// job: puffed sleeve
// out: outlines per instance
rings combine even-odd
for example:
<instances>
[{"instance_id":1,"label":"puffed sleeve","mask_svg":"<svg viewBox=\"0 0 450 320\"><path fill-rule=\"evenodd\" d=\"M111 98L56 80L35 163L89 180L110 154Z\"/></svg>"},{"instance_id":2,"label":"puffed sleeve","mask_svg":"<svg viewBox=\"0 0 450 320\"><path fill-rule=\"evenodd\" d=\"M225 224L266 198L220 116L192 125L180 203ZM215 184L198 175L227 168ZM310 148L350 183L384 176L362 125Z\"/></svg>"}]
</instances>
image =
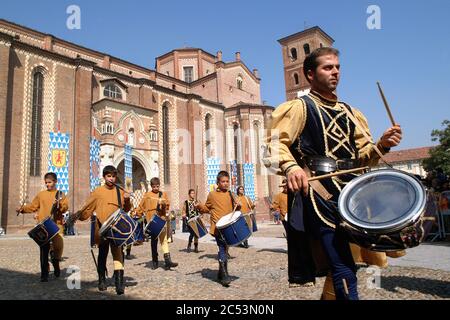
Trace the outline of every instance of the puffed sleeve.
<instances>
[{"instance_id":1,"label":"puffed sleeve","mask_svg":"<svg viewBox=\"0 0 450 320\"><path fill-rule=\"evenodd\" d=\"M300 169L300 167L291 153L289 148L301 133L305 127L306 119L306 106L302 99L298 99L286 102L277 107L272 114L272 122L271 131L267 141L267 157L264 158L264 164L272 169L277 170L281 169L281 174L286 174L293 170Z\"/></svg>"},{"instance_id":2,"label":"puffed sleeve","mask_svg":"<svg viewBox=\"0 0 450 320\"><path fill-rule=\"evenodd\" d=\"M376 166L378 163L380 158L375 150L372 136L369 129L368 122L365 116L356 108L352 108L352 111L359 123L361 127L361 130L357 127L356 126L354 137L359 156L361 166ZM376 145L383 155L389 151L384 149L379 140ZM363 129L367 135L372 141L368 141L361 131Z\"/></svg>"}]
</instances>

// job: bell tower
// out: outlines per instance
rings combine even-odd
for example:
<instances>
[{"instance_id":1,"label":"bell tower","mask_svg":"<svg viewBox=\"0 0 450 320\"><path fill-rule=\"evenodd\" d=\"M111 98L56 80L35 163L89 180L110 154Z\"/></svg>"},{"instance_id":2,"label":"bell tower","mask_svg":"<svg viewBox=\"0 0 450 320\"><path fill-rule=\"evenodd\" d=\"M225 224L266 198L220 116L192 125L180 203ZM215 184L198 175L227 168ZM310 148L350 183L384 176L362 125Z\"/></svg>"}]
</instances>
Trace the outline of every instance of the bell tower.
<instances>
[{"instance_id":1,"label":"bell tower","mask_svg":"<svg viewBox=\"0 0 450 320\"><path fill-rule=\"evenodd\" d=\"M304 95L309 92L310 87L308 82L303 74L303 63L306 56L317 48L324 47L331 47L335 41L319 27L316 26L288 36L278 40L282 47L282 51L284 70L286 94L286 99L291 100Z\"/></svg>"}]
</instances>

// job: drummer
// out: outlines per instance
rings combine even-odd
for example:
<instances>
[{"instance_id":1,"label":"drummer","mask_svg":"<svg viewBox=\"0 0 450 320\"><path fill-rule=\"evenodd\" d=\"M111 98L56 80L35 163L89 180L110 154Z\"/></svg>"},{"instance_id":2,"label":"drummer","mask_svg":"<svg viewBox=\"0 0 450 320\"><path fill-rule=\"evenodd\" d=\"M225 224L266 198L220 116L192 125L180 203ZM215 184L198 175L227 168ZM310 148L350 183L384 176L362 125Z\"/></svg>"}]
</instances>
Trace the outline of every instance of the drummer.
<instances>
[{"instance_id":1,"label":"drummer","mask_svg":"<svg viewBox=\"0 0 450 320\"><path fill-rule=\"evenodd\" d=\"M59 227L59 232L51 241L40 247L41 282L48 282L49 269L48 258L50 253L51 257L51 261L54 268L54 274L57 279L60 275L60 267L59 263L62 257L64 244L63 239L64 230L63 223L63 215L68 209L68 199L63 195L57 196L57 191L56 187L57 181L57 175L51 171L45 174L44 179L45 185L47 189L38 193L33 200L31 204L20 207L15 210L19 213L36 213L35 217L38 222L39 223L54 214L52 218ZM59 199L59 210L55 207Z\"/></svg>"},{"instance_id":2,"label":"drummer","mask_svg":"<svg viewBox=\"0 0 450 320\"><path fill-rule=\"evenodd\" d=\"M385 131L379 141L372 143L367 120L361 112L338 100L336 92L340 77L339 51L330 47L323 47L315 50L305 58L303 71L305 77L311 86L311 90L309 94L285 103L275 109L272 115L272 132L269 138L268 157L265 162L281 169L281 173L286 176L288 184L288 218L294 228L305 231L308 236L320 241L326 255L326 265L331 271L335 291L337 299L358 299L356 268L345 233L339 227L338 213L333 205L338 200L340 191L355 175L344 175L308 183L309 178L315 170L306 165L314 162L320 168L333 161L340 170L353 169L363 166L372 166L378 163L380 156L399 144L402 137L401 127L397 124ZM318 251L311 251L314 255Z\"/></svg>"},{"instance_id":3,"label":"drummer","mask_svg":"<svg viewBox=\"0 0 450 320\"><path fill-rule=\"evenodd\" d=\"M188 221L193 218L197 217L200 215L199 211L195 208L196 202L196 194L194 189L190 189L188 193L189 198L185 201L183 209L183 216L182 214L183 219L187 218ZM189 224L188 227L190 233L188 241L187 252L191 252L192 240L194 241L194 252L198 254L198 240L199 240L197 236Z\"/></svg>"},{"instance_id":4,"label":"drummer","mask_svg":"<svg viewBox=\"0 0 450 320\"><path fill-rule=\"evenodd\" d=\"M99 229L104 222L115 212L120 209L126 212L130 211L131 207L130 194L115 186L117 178L117 170L114 166L108 165L103 170L103 177L105 181L104 185L97 188L93 191L81 210L77 212L72 219L76 219L79 214L79 219L82 221L89 219L94 212L96 213L97 221L100 225L97 225L95 232L95 241L99 249L98 260L98 288L101 292L107 290L106 277L106 266L108 253L110 247L114 263L114 274L116 291L117 295L124 294L125 290L124 275L124 263L123 248L115 246L111 240L100 238Z\"/></svg>"},{"instance_id":5,"label":"drummer","mask_svg":"<svg viewBox=\"0 0 450 320\"><path fill-rule=\"evenodd\" d=\"M231 281L228 271L227 252L228 248L224 240L220 237L217 229L216 228L216 224L220 219L228 214L232 213L234 209L239 210L241 209L241 204L237 197L229 191L230 179L229 173L225 171L220 171L217 176L217 183L218 187L216 190L209 193L205 204L197 203L196 208L202 213L210 213L210 234L215 237L218 248L218 256L219 266L218 279L223 286L228 287Z\"/></svg>"},{"instance_id":6,"label":"drummer","mask_svg":"<svg viewBox=\"0 0 450 320\"><path fill-rule=\"evenodd\" d=\"M167 223L170 223L169 214L169 210L170 202L167 193L160 191L160 178L155 177L150 180L151 191L147 192L142 199L136 211L138 217L145 216L149 224L154 215L156 214L162 219L166 221L166 225L159 235L162 250L164 254L165 266L165 270L170 270L170 268L177 267L179 263L172 262L169 249L168 237L167 230ZM158 248L157 250L158 239L158 235L151 235L152 270L158 269Z\"/></svg>"},{"instance_id":7,"label":"drummer","mask_svg":"<svg viewBox=\"0 0 450 320\"><path fill-rule=\"evenodd\" d=\"M245 195L245 191L244 186L238 186L237 191L237 198L240 202L242 205L241 210L242 214L250 214L254 210L255 206L253 202ZM249 248L248 241L249 240L246 240L240 245L245 248Z\"/></svg>"}]
</instances>

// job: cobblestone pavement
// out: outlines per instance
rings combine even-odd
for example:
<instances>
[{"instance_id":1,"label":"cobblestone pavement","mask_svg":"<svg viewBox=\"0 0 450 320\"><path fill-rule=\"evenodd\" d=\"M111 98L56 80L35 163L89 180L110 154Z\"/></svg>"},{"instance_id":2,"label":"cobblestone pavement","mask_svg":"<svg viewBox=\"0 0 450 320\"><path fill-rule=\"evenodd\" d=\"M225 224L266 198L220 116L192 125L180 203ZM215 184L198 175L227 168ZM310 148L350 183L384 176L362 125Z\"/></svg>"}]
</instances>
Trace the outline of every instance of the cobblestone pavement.
<instances>
[{"instance_id":1,"label":"cobblestone pavement","mask_svg":"<svg viewBox=\"0 0 450 320\"><path fill-rule=\"evenodd\" d=\"M171 247L172 260L181 264L171 271L166 271L161 268L150 270L150 243L133 247L132 252L134 259L125 261L126 292L125 296L116 296L112 278L106 292L100 293L97 289L97 277L89 246L89 238L85 235L65 238L64 259L62 263L62 278L54 279L52 272L48 283L39 283L39 251L37 245L31 240L21 236L0 238L0 299L191 299L195 300L212 299L254 300L263 299L319 299L325 278L319 278L314 288L289 288L287 278L287 258L282 226L267 224L260 227L259 236L250 238L251 249L230 248L232 258L229 263L229 271L233 280L229 288L223 288L216 280L218 265L216 260L217 248L211 238L201 238L200 253L186 253L187 234L177 233ZM361 268L358 273L360 299L387 299L391 300L420 299L450 299L450 271L437 270L406 266L392 266L381 270ZM68 289L67 282L72 283L68 270L71 265L80 269L81 289ZM381 288L377 290L371 279L379 270L380 276L375 282L380 284ZM109 276L113 275L112 259L110 255L108 259ZM281 241L279 248L273 245L273 241ZM160 251L160 266L163 266L162 255ZM267 242L264 249L262 242ZM284 242L284 249L280 245Z\"/></svg>"}]
</instances>

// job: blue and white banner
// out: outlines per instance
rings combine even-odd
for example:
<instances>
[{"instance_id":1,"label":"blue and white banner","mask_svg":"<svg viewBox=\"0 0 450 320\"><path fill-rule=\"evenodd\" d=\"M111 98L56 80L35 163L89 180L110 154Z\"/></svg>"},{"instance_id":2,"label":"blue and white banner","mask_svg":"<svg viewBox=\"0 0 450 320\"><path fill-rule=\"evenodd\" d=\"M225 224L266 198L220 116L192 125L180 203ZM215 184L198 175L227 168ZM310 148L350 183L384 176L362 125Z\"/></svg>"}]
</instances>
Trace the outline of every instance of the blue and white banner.
<instances>
[{"instance_id":1,"label":"blue and white banner","mask_svg":"<svg viewBox=\"0 0 450 320\"><path fill-rule=\"evenodd\" d=\"M69 134L66 134L58 132L50 132L49 146L48 161L48 171L53 172L57 175L58 181L56 186L58 190L60 190L67 194L69 190L69 148L70 138Z\"/></svg>"},{"instance_id":2,"label":"blue and white banner","mask_svg":"<svg viewBox=\"0 0 450 320\"><path fill-rule=\"evenodd\" d=\"M206 171L207 179L207 189L209 192L214 191L217 179L217 176L220 171L220 160L217 158L208 158L207 161L207 167Z\"/></svg>"},{"instance_id":3,"label":"blue and white banner","mask_svg":"<svg viewBox=\"0 0 450 320\"><path fill-rule=\"evenodd\" d=\"M132 170L133 172L132 163L132 146L127 144L126 144L124 148L124 173L125 189L131 191L132 191Z\"/></svg>"},{"instance_id":4,"label":"blue and white banner","mask_svg":"<svg viewBox=\"0 0 450 320\"><path fill-rule=\"evenodd\" d=\"M235 193L239 182L238 175L237 163L236 160L232 160L231 162L230 160L230 189Z\"/></svg>"},{"instance_id":5,"label":"blue and white banner","mask_svg":"<svg viewBox=\"0 0 450 320\"><path fill-rule=\"evenodd\" d=\"M91 138L90 145L90 190L91 192L99 186L100 186L101 182L100 177L101 177L101 173L99 172L100 168L100 141L94 138Z\"/></svg>"},{"instance_id":6,"label":"blue and white banner","mask_svg":"<svg viewBox=\"0 0 450 320\"><path fill-rule=\"evenodd\" d=\"M244 182L245 194L253 201L255 201L255 191L254 170L254 164L250 163L247 163L243 165L244 177Z\"/></svg>"}]
</instances>

